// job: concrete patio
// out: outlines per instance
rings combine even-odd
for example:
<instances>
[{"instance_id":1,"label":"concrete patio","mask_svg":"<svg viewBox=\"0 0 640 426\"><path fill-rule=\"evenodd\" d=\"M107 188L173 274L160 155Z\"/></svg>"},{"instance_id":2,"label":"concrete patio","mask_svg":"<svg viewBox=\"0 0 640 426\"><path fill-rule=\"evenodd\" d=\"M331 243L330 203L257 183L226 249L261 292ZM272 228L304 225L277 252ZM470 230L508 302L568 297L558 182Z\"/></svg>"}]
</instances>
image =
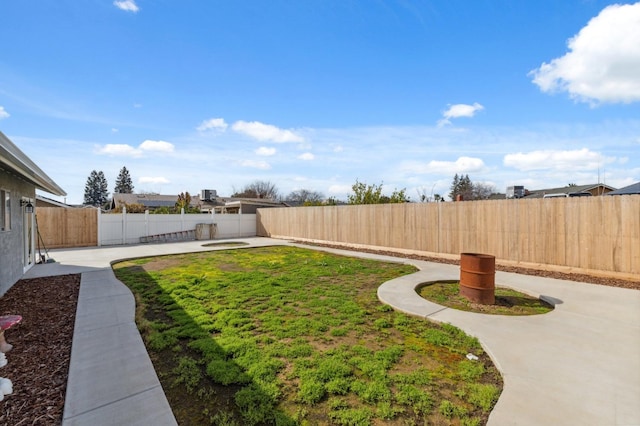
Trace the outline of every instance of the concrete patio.
<instances>
[{"instance_id":1,"label":"concrete patio","mask_svg":"<svg viewBox=\"0 0 640 426\"><path fill-rule=\"evenodd\" d=\"M399 310L435 321L450 323L477 337L503 374L504 390L489 419L491 425L640 425L640 291L500 272L496 273L496 283L551 301L557 308L549 314L525 317L492 316L458 311L431 303L419 297L414 290L418 283L444 279L457 279L459 270L456 266L332 249L314 248L343 254L409 263L418 267L420 272L384 283L378 290L379 299ZM201 241L165 244L76 249L51 251L51 256L58 262L34 266L23 278L82 272L63 425L177 425L134 322L135 301L129 289L116 279L110 266L113 261L126 258L225 249L230 247L203 247ZM289 244L285 241L265 238L246 238L238 241L249 243L246 247Z\"/></svg>"}]
</instances>

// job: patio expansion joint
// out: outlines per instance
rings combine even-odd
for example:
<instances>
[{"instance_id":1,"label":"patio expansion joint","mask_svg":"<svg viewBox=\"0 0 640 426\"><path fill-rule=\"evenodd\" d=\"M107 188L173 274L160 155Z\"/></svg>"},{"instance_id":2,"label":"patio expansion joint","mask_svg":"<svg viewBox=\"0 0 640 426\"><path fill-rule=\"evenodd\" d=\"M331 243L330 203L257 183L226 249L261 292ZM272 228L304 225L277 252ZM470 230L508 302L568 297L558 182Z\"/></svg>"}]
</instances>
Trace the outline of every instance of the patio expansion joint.
<instances>
[{"instance_id":1,"label":"patio expansion joint","mask_svg":"<svg viewBox=\"0 0 640 426\"><path fill-rule=\"evenodd\" d=\"M448 307L442 307L442 308L436 311L430 313L424 316L425 319L429 319L437 321L435 318L430 318L437 314L446 310L451 309Z\"/></svg>"},{"instance_id":2,"label":"patio expansion joint","mask_svg":"<svg viewBox=\"0 0 640 426\"><path fill-rule=\"evenodd\" d=\"M63 421L69 421L83 416L87 414L92 412L126 400L143 394L154 390L158 388L161 388L161 384L157 384L146 389L144 389L121 398L116 399L100 405L93 407L82 412L77 413L72 416L64 418Z\"/></svg>"},{"instance_id":3,"label":"patio expansion joint","mask_svg":"<svg viewBox=\"0 0 640 426\"><path fill-rule=\"evenodd\" d=\"M125 319L118 322L109 323L109 324L102 325L91 327L86 326L82 324L78 327L78 337L82 334L88 333L92 333L97 331L120 327L125 326L132 324L137 328L137 324L135 324L135 321Z\"/></svg>"}]
</instances>

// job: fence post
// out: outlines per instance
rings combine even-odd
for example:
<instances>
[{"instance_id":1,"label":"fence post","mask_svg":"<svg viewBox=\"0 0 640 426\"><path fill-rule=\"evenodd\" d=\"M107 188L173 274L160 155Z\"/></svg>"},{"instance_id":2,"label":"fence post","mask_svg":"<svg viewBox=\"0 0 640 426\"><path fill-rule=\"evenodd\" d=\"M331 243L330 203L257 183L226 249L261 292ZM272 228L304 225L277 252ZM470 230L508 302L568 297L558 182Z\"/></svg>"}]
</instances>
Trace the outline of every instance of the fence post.
<instances>
[{"instance_id":1,"label":"fence post","mask_svg":"<svg viewBox=\"0 0 640 426\"><path fill-rule=\"evenodd\" d=\"M126 206L123 206L122 211L122 244L125 245L126 245L126 234L127 230L126 217Z\"/></svg>"},{"instance_id":2,"label":"fence post","mask_svg":"<svg viewBox=\"0 0 640 426\"><path fill-rule=\"evenodd\" d=\"M145 214L145 236L148 237L149 235L149 210L147 209L144 214Z\"/></svg>"},{"instance_id":3,"label":"fence post","mask_svg":"<svg viewBox=\"0 0 640 426\"><path fill-rule=\"evenodd\" d=\"M181 216L181 231L184 231L184 219L185 211L183 206L181 209L180 218Z\"/></svg>"},{"instance_id":4,"label":"fence post","mask_svg":"<svg viewBox=\"0 0 640 426\"><path fill-rule=\"evenodd\" d=\"M102 245L101 242L102 235L101 228L102 227L101 208L97 208L97 246L99 247Z\"/></svg>"}]
</instances>

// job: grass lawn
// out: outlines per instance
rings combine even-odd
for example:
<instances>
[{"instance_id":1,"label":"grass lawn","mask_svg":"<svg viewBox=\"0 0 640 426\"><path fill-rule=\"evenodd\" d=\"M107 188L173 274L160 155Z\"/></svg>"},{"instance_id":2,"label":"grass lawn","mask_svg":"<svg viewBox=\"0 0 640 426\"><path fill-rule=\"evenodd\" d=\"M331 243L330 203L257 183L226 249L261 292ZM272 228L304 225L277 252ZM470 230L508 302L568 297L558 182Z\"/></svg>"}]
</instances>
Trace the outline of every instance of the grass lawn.
<instances>
[{"instance_id":1,"label":"grass lawn","mask_svg":"<svg viewBox=\"0 0 640 426\"><path fill-rule=\"evenodd\" d=\"M278 246L138 259L114 264L115 275L133 290L137 300L137 322L177 420L182 425L330 424L345 425L391 424L396 425L452 424L471 425L484 424L501 391L502 383L499 374L476 340L450 325L438 325L394 311L377 300L376 288L389 279L414 272L413 266L340 256L312 250ZM470 352L480 357L478 361L468 361L464 355Z\"/></svg>"},{"instance_id":2,"label":"grass lawn","mask_svg":"<svg viewBox=\"0 0 640 426\"><path fill-rule=\"evenodd\" d=\"M487 314L500 315L530 315L543 314L553 310L553 306L539 299L517 291L512 289L500 287L495 287L495 304L491 305L485 305L473 303L463 296L459 295L459 281L440 281L442 282L426 283L417 289L421 297L444 306L461 310Z\"/></svg>"}]
</instances>

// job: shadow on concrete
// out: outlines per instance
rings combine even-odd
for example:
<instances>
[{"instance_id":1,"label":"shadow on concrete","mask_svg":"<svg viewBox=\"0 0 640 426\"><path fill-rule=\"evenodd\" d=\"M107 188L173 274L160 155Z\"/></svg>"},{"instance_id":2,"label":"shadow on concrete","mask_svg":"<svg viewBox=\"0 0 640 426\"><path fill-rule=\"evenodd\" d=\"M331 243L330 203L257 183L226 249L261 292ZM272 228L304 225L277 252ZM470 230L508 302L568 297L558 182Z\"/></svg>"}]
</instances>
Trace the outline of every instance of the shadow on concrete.
<instances>
[{"instance_id":1,"label":"shadow on concrete","mask_svg":"<svg viewBox=\"0 0 640 426\"><path fill-rule=\"evenodd\" d=\"M557 305L563 304L564 302L560 299L551 296L545 295L540 295L539 299L555 307Z\"/></svg>"}]
</instances>

